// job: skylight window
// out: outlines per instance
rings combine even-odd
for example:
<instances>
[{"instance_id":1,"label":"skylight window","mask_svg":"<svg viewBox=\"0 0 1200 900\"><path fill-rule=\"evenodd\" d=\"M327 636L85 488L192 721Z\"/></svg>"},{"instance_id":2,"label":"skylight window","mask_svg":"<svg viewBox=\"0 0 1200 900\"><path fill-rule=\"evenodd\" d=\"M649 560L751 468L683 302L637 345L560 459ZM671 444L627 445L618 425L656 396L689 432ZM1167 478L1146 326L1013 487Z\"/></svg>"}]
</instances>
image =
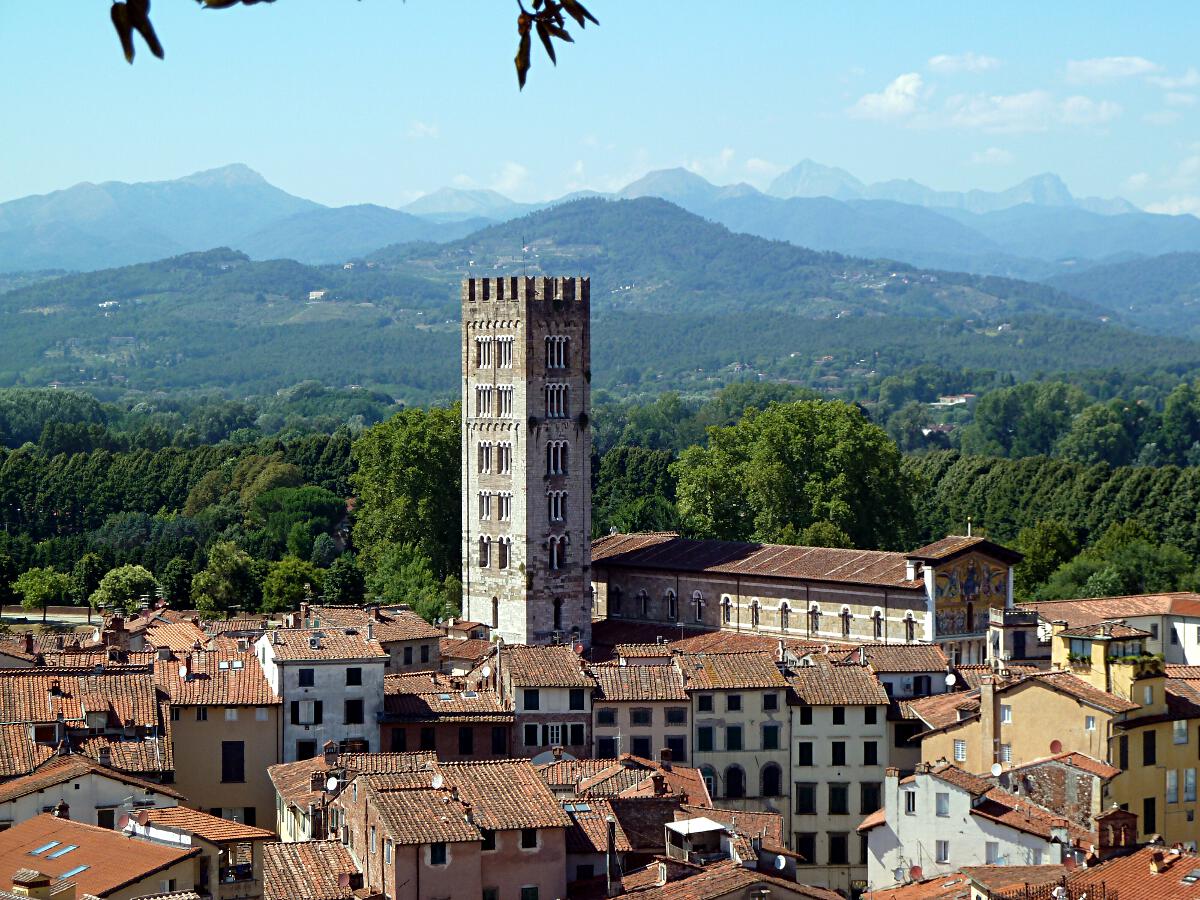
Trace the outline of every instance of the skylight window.
<instances>
[{"instance_id":1,"label":"skylight window","mask_svg":"<svg viewBox=\"0 0 1200 900\"><path fill-rule=\"evenodd\" d=\"M67 845L49 854L46 858L49 859L57 859L78 848L78 845Z\"/></svg>"},{"instance_id":2,"label":"skylight window","mask_svg":"<svg viewBox=\"0 0 1200 900\"><path fill-rule=\"evenodd\" d=\"M229 670L229 661L219 661L218 666L219 670Z\"/></svg>"},{"instance_id":3,"label":"skylight window","mask_svg":"<svg viewBox=\"0 0 1200 900\"><path fill-rule=\"evenodd\" d=\"M65 872L58 878L61 880L65 880L75 876L83 872L89 868L89 865L80 865Z\"/></svg>"},{"instance_id":4,"label":"skylight window","mask_svg":"<svg viewBox=\"0 0 1200 900\"><path fill-rule=\"evenodd\" d=\"M452 698L450 694L439 694L437 698L441 701L450 701Z\"/></svg>"},{"instance_id":5,"label":"skylight window","mask_svg":"<svg viewBox=\"0 0 1200 900\"><path fill-rule=\"evenodd\" d=\"M57 846L62 842L56 841L51 841L39 847L34 850L30 851L30 855L37 856Z\"/></svg>"}]
</instances>

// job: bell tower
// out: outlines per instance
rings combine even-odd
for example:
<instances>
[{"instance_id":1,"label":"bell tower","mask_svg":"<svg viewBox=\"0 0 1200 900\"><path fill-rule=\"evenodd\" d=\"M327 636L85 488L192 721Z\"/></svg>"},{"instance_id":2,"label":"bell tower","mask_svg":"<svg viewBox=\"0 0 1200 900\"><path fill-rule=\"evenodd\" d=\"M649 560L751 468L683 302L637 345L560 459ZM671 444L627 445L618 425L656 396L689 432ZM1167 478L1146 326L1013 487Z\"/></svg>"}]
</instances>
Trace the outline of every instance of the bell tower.
<instances>
[{"instance_id":1,"label":"bell tower","mask_svg":"<svg viewBox=\"0 0 1200 900\"><path fill-rule=\"evenodd\" d=\"M590 280L585 278L505 277L464 280L462 287L462 576L465 619L487 623L508 643L535 644L590 642L592 601L590 585Z\"/></svg>"}]
</instances>

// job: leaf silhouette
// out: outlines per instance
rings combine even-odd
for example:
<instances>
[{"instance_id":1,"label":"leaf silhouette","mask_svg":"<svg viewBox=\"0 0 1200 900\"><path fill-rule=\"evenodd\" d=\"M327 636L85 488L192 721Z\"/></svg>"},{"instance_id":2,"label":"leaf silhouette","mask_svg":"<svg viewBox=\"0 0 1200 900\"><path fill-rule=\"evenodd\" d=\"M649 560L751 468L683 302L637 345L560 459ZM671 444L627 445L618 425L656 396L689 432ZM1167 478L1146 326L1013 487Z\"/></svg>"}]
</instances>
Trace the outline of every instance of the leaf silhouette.
<instances>
[{"instance_id":1,"label":"leaf silhouette","mask_svg":"<svg viewBox=\"0 0 1200 900\"><path fill-rule=\"evenodd\" d=\"M527 28L522 34L517 54L514 61L516 66L519 84L519 88L523 90L526 80L526 76L530 66L530 54L531 40L529 31Z\"/></svg>"},{"instance_id":2,"label":"leaf silhouette","mask_svg":"<svg viewBox=\"0 0 1200 900\"><path fill-rule=\"evenodd\" d=\"M130 20L128 7L122 2L118 2L111 5L110 16L119 38L125 58L131 65L135 56L132 35L133 26Z\"/></svg>"},{"instance_id":3,"label":"leaf silhouette","mask_svg":"<svg viewBox=\"0 0 1200 900\"><path fill-rule=\"evenodd\" d=\"M160 59L164 58L164 51L149 20L150 0L126 0L127 14L130 24L144 39L153 55Z\"/></svg>"},{"instance_id":4,"label":"leaf silhouette","mask_svg":"<svg viewBox=\"0 0 1200 900\"><path fill-rule=\"evenodd\" d=\"M556 65L556 57L551 37L546 24L539 20L536 24L536 29L539 37L552 63Z\"/></svg>"}]
</instances>

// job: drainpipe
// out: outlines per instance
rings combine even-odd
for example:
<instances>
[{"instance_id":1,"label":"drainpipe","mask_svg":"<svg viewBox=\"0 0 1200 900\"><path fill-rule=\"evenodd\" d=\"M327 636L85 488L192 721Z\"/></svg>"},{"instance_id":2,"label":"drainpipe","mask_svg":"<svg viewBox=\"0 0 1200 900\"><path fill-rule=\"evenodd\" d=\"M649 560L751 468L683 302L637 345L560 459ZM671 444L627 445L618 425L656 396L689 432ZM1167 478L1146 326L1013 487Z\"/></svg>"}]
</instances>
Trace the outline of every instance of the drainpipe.
<instances>
[{"instance_id":1,"label":"drainpipe","mask_svg":"<svg viewBox=\"0 0 1200 900\"><path fill-rule=\"evenodd\" d=\"M621 893L621 885L614 880L616 866L615 855L615 839L616 819L610 814L606 819L606 897L611 898Z\"/></svg>"}]
</instances>

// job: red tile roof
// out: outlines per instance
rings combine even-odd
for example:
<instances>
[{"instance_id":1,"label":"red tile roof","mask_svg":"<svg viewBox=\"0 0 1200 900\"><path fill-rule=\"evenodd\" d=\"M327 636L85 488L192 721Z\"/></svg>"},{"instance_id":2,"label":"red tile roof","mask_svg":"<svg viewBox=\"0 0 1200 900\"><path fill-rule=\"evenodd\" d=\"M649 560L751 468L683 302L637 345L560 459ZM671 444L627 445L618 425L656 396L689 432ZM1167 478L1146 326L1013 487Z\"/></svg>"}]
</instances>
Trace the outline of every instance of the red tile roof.
<instances>
[{"instance_id":1,"label":"red tile roof","mask_svg":"<svg viewBox=\"0 0 1200 900\"><path fill-rule=\"evenodd\" d=\"M610 802L605 799L588 798L583 800L562 800L562 808L572 822L566 833L566 853L605 853L607 845L607 818L611 816L616 822L614 845L617 852L627 853L633 851L634 847L613 810ZM663 844L661 825L658 846Z\"/></svg>"},{"instance_id":2,"label":"red tile roof","mask_svg":"<svg viewBox=\"0 0 1200 900\"><path fill-rule=\"evenodd\" d=\"M459 680L432 672L415 674L385 676L384 710L389 719L415 722L451 719L457 722L511 722L515 714L504 706L497 692L480 686L469 690L463 688Z\"/></svg>"},{"instance_id":3,"label":"red tile roof","mask_svg":"<svg viewBox=\"0 0 1200 900\"><path fill-rule=\"evenodd\" d=\"M1020 562L1023 558L1022 554L979 536L948 536L904 555L908 558L936 564L947 561L969 551L979 552L1013 564Z\"/></svg>"},{"instance_id":4,"label":"red tile roof","mask_svg":"<svg viewBox=\"0 0 1200 900\"><path fill-rule=\"evenodd\" d=\"M968 900L971 894L969 881L966 876L960 873L951 873L937 877L862 894L862 900Z\"/></svg>"},{"instance_id":5,"label":"red tile roof","mask_svg":"<svg viewBox=\"0 0 1200 900\"><path fill-rule=\"evenodd\" d=\"M471 823L468 808L448 790L442 789L408 787L398 790L380 790L371 784L366 802L381 817L388 835L399 845L416 845L437 842L471 842L481 840L480 829ZM364 776L369 785L374 776Z\"/></svg>"},{"instance_id":6,"label":"red tile roof","mask_svg":"<svg viewBox=\"0 0 1200 900\"><path fill-rule=\"evenodd\" d=\"M281 700L272 690L253 651L239 652L234 649L219 649L185 652L174 656L168 660L157 660L155 664L155 680L159 687L170 699L171 704L177 706L267 706L280 704ZM181 669L186 666L188 673L186 678L180 677Z\"/></svg>"},{"instance_id":7,"label":"red tile roof","mask_svg":"<svg viewBox=\"0 0 1200 900\"><path fill-rule=\"evenodd\" d=\"M477 662L487 656L495 645L490 640L477 639L443 638L440 641L440 651L443 659L456 659Z\"/></svg>"},{"instance_id":8,"label":"red tile roof","mask_svg":"<svg viewBox=\"0 0 1200 900\"><path fill-rule=\"evenodd\" d=\"M979 705L978 692L951 692L933 695L904 702L905 709L911 714L915 715L931 729L940 730L978 713Z\"/></svg>"},{"instance_id":9,"label":"red tile roof","mask_svg":"<svg viewBox=\"0 0 1200 900\"><path fill-rule=\"evenodd\" d=\"M1200 616L1200 594L1192 592L1168 592L1155 594L1130 595L1114 597L1045 601L1023 604L1021 608L1034 608L1046 621L1064 621L1070 626L1091 624L1096 622L1142 616L1180 615L1185 616Z\"/></svg>"},{"instance_id":10,"label":"red tile roof","mask_svg":"<svg viewBox=\"0 0 1200 900\"><path fill-rule=\"evenodd\" d=\"M1151 632L1131 627L1121 622L1107 621L1085 624L1067 628L1059 632L1059 636L1070 637L1089 638L1095 640L1140 638L1151 637Z\"/></svg>"},{"instance_id":11,"label":"red tile roof","mask_svg":"<svg viewBox=\"0 0 1200 900\"><path fill-rule=\"evenodd\" d=\"M376 639L383 643L422 640L439 639L443 637L442 631L424 620L413 611L396 607L379 607L377 614L373 608L357 606L314 606L308 608L308 618L323 627L357 628L365 632L368 622L372 622Z\"/></svg>"},{"instance_id":12,"label":"red tile roof","mask_svg":"<svg viewBox=\"0 0 1200 900\"><path fill-rule=\"evenodd\" d=\"M843 657L846 661L856 661L862 654L877 673L930 673L945 672L950 664L940 646L927 644L864 644L845 653Z\"/></svg>"},{"instance_id":13,"label":"red tile roof","mask_svg":"<svg viewBox=\"0 0 1200 900\"><path fill-rule=\"evenodd\" d=\"M644 889L630 895L642 900L715 900L719 898L748 896L751 889L761 887L769 889L772 898L786 898L795 896L817 900L842 900L841 895L829 889L791 882L749 869L731 860L723 860L704 867L691 876L670 882L663 886Z\"/></svg>"},{"instance_id":14,"label":"red tile roof","mask_svg":"<svg viewBox=\"0 0 1200 900\"><path fill-rule=\"evenodd\" d=\"M353 900L355 893L349 886L342 886L339 882L340 876L359 872L347 849L338 841L326 840L291 843L267 843L263 853L264 900Z\"/></svg>"},{"instance_id":15,"label":"red tile roof","mask_svg":"<svg viewBox=\"0 0 1200 900\"><path fill-rule=\"evenodd\" d=\"M148 781L101 765L89 757L74 753L66 755L55 755L29 774L0 784L0 804L52 787L92 775L103 777L143 790L148 790L180 801L187 799L168 786Z\"/></svg>"},{"instance_id":16,"label":"red tile roof","mask_svg":"<svg viewBox=\"0 0 1200 900\"><path fill-rule=\"evenodd\" d=\"M323 776L328 772L323 755L319 755L310 759L268 766L267 772L279 796L286 805L302 808L322 798L323 790L312 790L313 775L319 773ZM431 770L437 761L435 754L427 752L407 753L346 753L338 755L334 769L347 774L347 781L361 773L410 772L420 770Z\"/></svg>"},{"instance_id":17,"label":"red tile roof","mask_svg":"<svg viewBox=\"0 0 1200 900\"><path fill-rule=\"evenodd\" d=\"M569 792L579 797L592 797L645 796L654 794L653 774L661 775L669 793L697 806L711 806L711 800L700 771L691 767L675 764L666 767L659 762L624 754L617 759L597 759L563 760L542 764L536 767L540 776L552 790L560 793Z\"/></svg>"},{"instance_id":18,"label":"red tile roof","mask_svg":"<svg viewBox=\"0 0 1200 900\"><path fill-rule=\"evenodd\" d=\"M884 551L855 550L686 539L673 532L608 535L592 541L593 566L651 569L811 580L921 590L924 582L907 578L905 554Z\"/></svg>"},{"instance_id":19,"label":"red tile roof","mask_svg":"<svg viewBox=\"0 0 1200 900\"><path fill-rule=\"evenodd\" d=\"M265 637L270 652L279 661L358 660L387 659L388 654L381 646L378 639L367 640L366 629L351 628L273 629Z\"/></svg>"},{"instance_id":20,"label":"red tile roof","mask_svg":"<svg viewBox=\"0 0 1200 900\"><path fill-rule=\"evenodd\" d=\"M737 810L689 805L684 804L681 808L680 818L705 817L724 825L732 830L751 837L762 837L768 845L781 845L785 844L783 815L779 813Z\"/></svg>"},{"instance_id":21,"label":"red tile roof","mask_svg":"<svg viewBox=\"0 0 1200 900\"><path fill-rule=\"evenodd\" d=\"M1023 866L1013 865L972 866L961 868L961 873L990 891L998 891L1020 886L1032 886L1045 885L1059 882L1069 871L1065 866L1057 864Z\"/></svg>"},{"instance_id":22,"label":"red tile roof","mask_svg":"<svg viewBox=\"0 0 1200 900\"><path fill-rule=\"evenodd\" d=\"M139 822L143 819L156 826L196 835L212 843L220 843L275 840L278 836L273 832L244 824L185 807L178 806L165 808L147 809L139 812L137 818Z\"/></svg>"},{"instance_id":23,"label":"red tile roof","mask_svg":"<svg viewBox=\"0 0 1200 900\"><path fill-rule=\"evenodd\" d=\"M683 674L687 690L754 689L787 688L788 684L771 654L760 652L710 653L680 654L677 658L677 664Z\"/></svg>"},{"instance_id":24,"label":"red tile roof","mask_svg":"<svg viewBox=\"0 0 1200 900\"><path fill-rule=\"evenodd\" d=\"M983 796L993 789L993 784L982 777L974 775L948 762L942 762L935 764L921 764L915 773L902 779L900 783L914 783L920 775L926 774L955 786L975 796Z\"/></svg>"},{"instance_id":25,"label":"red tile roof","mask_svg":"<svg viewBox=\"0 0 1200 900\"><path fill-rule=\"evenodd\" d=\"M1117 896L1122 900L1200 900L1200 882L1186 883L1182 880L1200 870L1200 856L1187 852L1176 854L1164 847L1146 846L1126 856L1119 856L1084 869L1077 869L1068 876L1068 886L1075 891L1087 891L1090 896L1099 896L1097 889L1102 884L1109 897ZM1156 874L1151 869L1152 859L1157 861L1159 870Z\"/></svg>"},{"instance_id":26,"label":"red tile roof","mask_svg":"<svg viewBox=\"0 0 1200 900\"><path fill-rule=\"evenodd\" d=\"M36 866L38 870L57 878L81 866L87 867L70 877L80 897L86 894L106 897L200 853L199 848L176 848L130 838L116 831L43 814L17 824L0 834L0 873L12 873L18 869ZM52 843L56 841L55 846L35 856L31 852ZM49 854L69 847L74 847L55 859Z\"/></svg>"},{"instance_id":27,"label":"red tile roof","mask_svg":"<svg viewBox=\"0 0 1200 900\"><path fill-rule=\"evenodd\" d=\"M530 761L521 759L473 762L439 763L439 769L444 775L447 783L458 788L460 796L473 804L475 821L480 827L497 830L523 828L567 827L570 823L557 801Z\"/></svg>"},{"instance_id":28,"label":"red tile roof","mask_svg":"<svg viewBox=\"0 0 1200 900\"><path fill-rule=\"evenodd\" d=\"M146 642L154 648L168 648L172 650L181 651L192 649L195 644L203 645L208 639L208 634L191 621L175 622L155 621L151 622L146 629Z\"/></svg>"},{"instance_id":29,"label":"red tile roof","mask_svg":"<svg viewBox=\"0 0 1200 900\"><path fill-rule=\"evenodd\" d=\"M590 667L590 671L598 686L598 690L593 702L652 702L687 701L688 697L680 671L673 665L622 665L607 663Z\"/></svg>"},{"instance_id":30,"label":"red tile roof","mask_svg":"<svg viewBox=\"0 0 1200 900\"><path fill-rule=\"evenodd\" d=\"M1024 770L1031 767L1043 765L1050 762L1059 762L1081 770L1105 780L1114 778L1121 773L1120 769L1102 761L1081 753L1073 752L1065 752L1016 766L1011 771L1015 772Z\"/></svg>"},{"instance_id":31,"label":"red tile roof","mask_svg":"<svg viewBox=\"0 0 1200 900\"><path fill-rule=\"evenodd\" d=\"M829 657L814 654L809 658L814 664L793 669L787 678L797 701L807 705L830 706L867 706L886 705L890 702L886 691L870 668L854 664L834 664Z\"/></svg>"},{"instance_id":32,"label":"red tile roof","mask_svg":"<svg viewBox=\"0 0 1200 900\"><path fill-rule=\"evenodd\" d=\"M509 679L515 687L594 687L595 681L586 671L579 655L570 646L543 646L507 645L502 648L501 675Z\"/></svg>"}]
</instances>

